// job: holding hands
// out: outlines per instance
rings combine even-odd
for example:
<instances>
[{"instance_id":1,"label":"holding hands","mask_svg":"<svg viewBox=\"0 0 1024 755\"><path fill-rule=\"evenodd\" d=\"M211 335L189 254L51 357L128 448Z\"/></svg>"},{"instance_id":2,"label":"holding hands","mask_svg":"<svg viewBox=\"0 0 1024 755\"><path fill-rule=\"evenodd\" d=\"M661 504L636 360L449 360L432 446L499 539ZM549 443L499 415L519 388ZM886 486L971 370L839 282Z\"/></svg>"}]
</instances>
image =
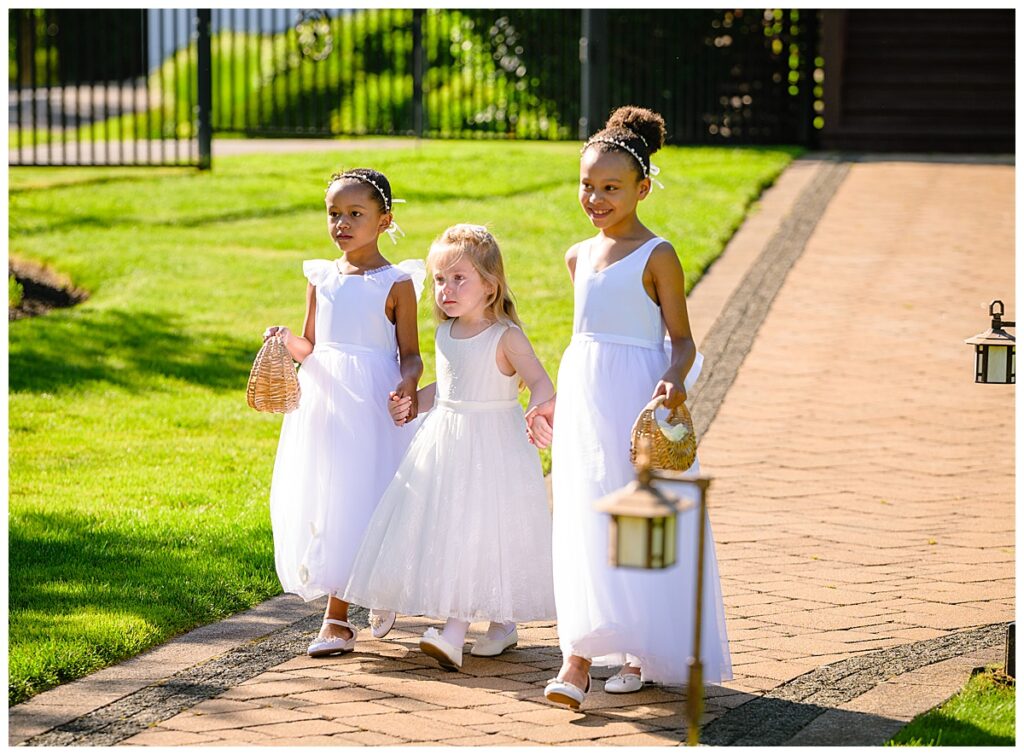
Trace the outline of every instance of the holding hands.
<instances>
[{"instance_id":1,"label":"holding hands","mask_svg":"<svg viewBox=\"0 0 1024 755\"><path fill-rule=\"evenodd\" d=\"M401 422L396 422L396 424L403 424L416 418L419 410L419 404L417 390L417 379L410 377L406 377L401 380L394 390L388 395L393 399L397 399L406 410ZM389 401L389 413L391 410L391 401ZM392 416L394 420L393 412Z\"/></svg>"},{"instance_id":2,"label":"holding hands","mask_svg":"<svg viewBox=\"0 0 1024 755\"><path fill-rule=\"evenodd\" d=\"M548 400L529 408L525 415L530 443L541 449L546 448L551 444L553 437L553 420L556 396L553 396Z\"/></svg>"},{"instance_id":3,"label":"holding hands","mask_svg":"<svg viewBox=\"0 0 1024 755\"><path fill-rule=\"evenodd\" d=\"M388 410L396 426L401 426L411 419L412 398L405 396L399 396L396 391L389 392Z\"/></svg>"}]
</instances>

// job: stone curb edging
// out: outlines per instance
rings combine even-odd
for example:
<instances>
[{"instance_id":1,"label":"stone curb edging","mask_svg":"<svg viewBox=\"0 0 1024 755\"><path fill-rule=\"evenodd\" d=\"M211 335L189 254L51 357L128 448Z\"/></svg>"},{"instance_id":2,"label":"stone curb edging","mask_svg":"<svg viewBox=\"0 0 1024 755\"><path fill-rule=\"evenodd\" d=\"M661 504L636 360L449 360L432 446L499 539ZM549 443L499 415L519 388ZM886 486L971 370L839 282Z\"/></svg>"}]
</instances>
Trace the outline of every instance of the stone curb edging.
<instances>
[{"instance_id":1,"label":"stone curb edging","mask_svg":"<svg viewBox=\"0 0 1024 755\"><path fill-rule=\"evenodd\" d=\"M767 746L784 744L821 715L854 699L888 679L923 667L1000 644L1005 636L1007 623L998 623L895 647L838 661L802 675L735 708L711 722L702 730L701 743L711 745Z\"/></svg>"},{"instance_id":2,"label":"stone curb edging","mask_svg":"<svg viewBox=\"0 0 1024 755\"><path fill-rule=\"evenodd\" d=\"M321 615L317 612L257 640L246 643L210 660L179 672L157 683L143 688L84 715L26 740L23 744L49 746L83 745L94 746L114 745L182 711L220 694L277 665L303 654L311 638L321 625ZM352 606L349 619L358 627L367 625L367 610Z\"/></svg>"}]
</instances>

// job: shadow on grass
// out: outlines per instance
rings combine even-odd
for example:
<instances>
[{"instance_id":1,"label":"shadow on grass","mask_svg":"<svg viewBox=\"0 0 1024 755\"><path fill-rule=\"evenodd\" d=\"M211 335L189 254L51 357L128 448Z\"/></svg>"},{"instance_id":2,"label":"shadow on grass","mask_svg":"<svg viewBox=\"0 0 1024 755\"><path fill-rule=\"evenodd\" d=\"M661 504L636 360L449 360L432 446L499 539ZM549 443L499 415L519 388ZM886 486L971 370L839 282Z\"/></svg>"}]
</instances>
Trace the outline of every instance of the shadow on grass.
<instances>
[{"instance_id":1,"label":"shadow on grass","mask_svg":"<svg viewBox=\"0 0 1024 755\"><path fill-rule=\"evenodd\" d=\"M216 225L286 217L323 209L322 205L309 201L301 201L296 203L271 206L256 205L244 210L234 210L210 214L181 214L167 220L145 220L130 213L117 216L80 215L53 222L42 222L37 225L19 227L15 224L11 230L11 238L28 237L69 230L129 228L134 229L140 226L155 228L192 229ZM465 193L438 191L429 192L417 191L405 192L407 198L417 203L426 203L456 201L460 202L495 199L512 199L567 186L565 179L554 181L535 182L477 196Z\"/></svg>"},{"instance_id":2,"label":"shadow on grass","mask_svg":"<svg viewBox=\"0 0 1024 755\"><path fill-rule=\"evenodd\" d=\"M9 521L9 702L13 704L39 692L135 654L178 633L224 617L278 592L269 527L255 522L239 530L238 523L173 512L164 517L123 515L110 520L78 512L16 512Z\"/></svg>"},{"instance_id":3,"label":"shadow on grass","mask_svg":"<svg viewBox=\"0 0 1024 755\"><path fill-rule=\"evenodd\" d=\"M9 364L9 388L11 392L58 392L91 383L105 383L141 392L152 390L152 377L162 376L212 388L244 390L252 361L260 345L255 339L223 336L216 338L191 333L179 314L117 310L81 310L74 312L53 313L19 323L17 337L10 337Z\"/></svg>"},{"instance_id":4,"label":"shadow on grass","mask_svg":"<svg viewBox=\"0 0 1024 755\"><path fill-rule=\"evenodd\" d=\"M92 167L89 174L84 174L79 178L48 183L42 182L11 187L8 192L9 196L15 196L34 192L99 186L115 183L151 183L193 177L199 173L198 169L187 166L179 168L172 168L160 169L168 171L155 174L148 170L143 173L138 172L137 168L132 168L133 174L124 174L110 175L96 174L97 170L101 171L105 169ZM12 166L11 171L16 177L19 166Z\"/></svg>"}]
</instances>

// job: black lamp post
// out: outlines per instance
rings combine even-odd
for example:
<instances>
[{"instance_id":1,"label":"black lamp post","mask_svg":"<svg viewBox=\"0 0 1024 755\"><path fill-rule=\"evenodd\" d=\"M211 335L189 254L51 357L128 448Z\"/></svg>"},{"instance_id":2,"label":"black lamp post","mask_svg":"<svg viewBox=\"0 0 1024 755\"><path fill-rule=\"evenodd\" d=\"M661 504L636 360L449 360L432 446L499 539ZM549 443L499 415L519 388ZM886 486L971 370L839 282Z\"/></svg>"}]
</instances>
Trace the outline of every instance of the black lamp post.
<instances>
[{"instance_id":1,"label":"black lamp post","mask_svg":"<svg viewBox=\"0 0 1024 755\"><path fill-rule=\"evenodd\" d=\"M990 329L964 341L975 346L975 383L1015 384L1015 337L1005 332L1005 328L1015 328L1015 322L1002 320L1005 305L999 300L995 300L990 303L989 313L992 318Z\"/></svg>"},{"instance_id":2,"label":"black lamp post","mask_svg":"<svg viewBox=\"0 0 1024 755\"><path fill-rule=\"evenodd\" d=\"M711 478L690 476L685 473L650 469L649 441L643 438L637 453L637 480L595 502L596 509L610 514L609 561L612 566L649 569L668 568L676 562L676 525L678 512L697 508L698 546L696 556L696 588L692 655L689 660L689 672L687 698L688 746L699 745L699 724L703 709L703 679L701 659L701 637L705 539L706 493ZM655 481L681 483L692 487L697 493L697 502L682 499L655 485Z\"/></svg>"}]
</instances>

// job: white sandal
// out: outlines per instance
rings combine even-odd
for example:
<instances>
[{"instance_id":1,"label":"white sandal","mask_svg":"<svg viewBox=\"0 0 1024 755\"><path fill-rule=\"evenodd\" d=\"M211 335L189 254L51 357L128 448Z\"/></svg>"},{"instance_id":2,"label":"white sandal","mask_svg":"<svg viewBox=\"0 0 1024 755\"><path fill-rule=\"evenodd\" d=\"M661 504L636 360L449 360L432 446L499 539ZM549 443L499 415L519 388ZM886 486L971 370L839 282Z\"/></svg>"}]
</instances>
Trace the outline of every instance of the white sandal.
<instances>
[{"instance_id":1,"label":"white sandal","mask_svg":"<svg viewBox=\"0 0 1024 755\"><path fill-rule=\"evenodd\" d=\"M604 691L613 694L621 694L634 693L642 689L643 683L639 674L629 673L620 673L614 675L605 681L604 686Z\"/></svg>"},{"instance_id":2,"label":"white sandal","mask_svg":"<svg viewBox=\"0 0 1024 755\"><path fill-rule=\"evenodd\" d=\"M574 710L578 710L582 704L586 695L591 690L591 678L588 672L586 689L582 690L574 684L555 678L549 680L544 692L546 698L550 701L559 704L563 704Z\"/></svg>"},{"instance_id":3,"label":"white sandal","mask_svg":"<svg viewBox=\"0 0 1024 755\"><path fill-rule=\"evenodd\" d=\"M379 611L375 609L371 609L369 613L369 623L373 637L379 639L384 638L391 630L394 626L397 616L396 612L390 611Z\"/></svg>"},{"instance_id":4,"label":"white sandal","mask_svg":"<svg viewBox=\"0 0 1024 755\"><path fill-rule=\"evenodd\" d=\"M340 637L322 638L316 638L307 649L307 654L311 657L323 657L335 654L350 652L355 648L357 629L349 622L325 617L323 624L330 624L347 628L352 632L351 636L347 638Z\"/></svg>"}]
</instances>

